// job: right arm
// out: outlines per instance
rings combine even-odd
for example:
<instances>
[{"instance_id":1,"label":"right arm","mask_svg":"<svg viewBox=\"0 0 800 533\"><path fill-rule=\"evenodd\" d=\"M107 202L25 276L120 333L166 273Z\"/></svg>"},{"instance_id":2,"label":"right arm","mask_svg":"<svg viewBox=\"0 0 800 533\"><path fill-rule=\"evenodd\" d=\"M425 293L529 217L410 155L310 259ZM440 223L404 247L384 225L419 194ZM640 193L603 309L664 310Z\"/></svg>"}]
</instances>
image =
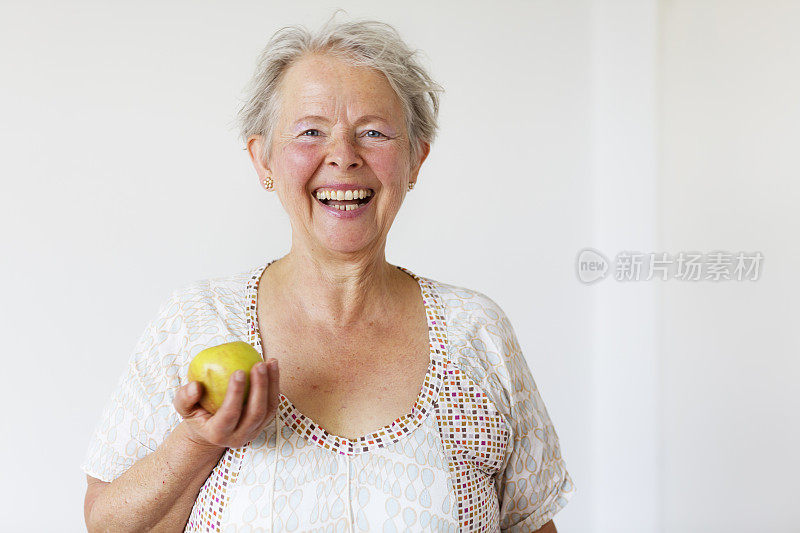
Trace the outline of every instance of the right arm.
<instances>
[{"instance_id":1,"label":"right arm","mask_svg":"<svg viewBox=\"0 0 800 533\"><path fill-rule=\"evenodd\" d=\"M173 403L183 420L164 440L156 450L137 461L126 471L111 482L104 482L88 475L84 511L88 531L183 531L201 487L228 447L240 447L256 437L274 419L278 404L278 372L270 369L262 362L254 366L250 374L251 386L247 405L243 408L245 382L236 380L236 372L231 378L226 396L219 411L212 415L198 404L203 387L197 382L191 382L178 390Z\"/></svg>"},{"instance_id":2,"label":"right arm","mask_svg":"<svg viewBox=\"0 0 800 533\"><path fill-rule=\"evenodd\" d=\"M87 475L88 484L84 510L88 531L139 531L153 529L166 531L183 531L196 498L203 484L224 453L224 448L208 448L198 445L186 437L185 422L181 422L156 450L138 461L128 470L112 482L104 482Z\"/></svg>"}]
</instances>

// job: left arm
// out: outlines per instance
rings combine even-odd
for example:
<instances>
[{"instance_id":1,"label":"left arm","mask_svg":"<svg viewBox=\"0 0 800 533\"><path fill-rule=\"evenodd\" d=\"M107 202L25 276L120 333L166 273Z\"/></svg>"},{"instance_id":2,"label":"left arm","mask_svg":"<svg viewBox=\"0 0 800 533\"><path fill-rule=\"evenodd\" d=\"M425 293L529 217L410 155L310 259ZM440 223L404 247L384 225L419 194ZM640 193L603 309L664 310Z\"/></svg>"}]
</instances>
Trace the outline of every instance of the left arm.
<instances>
[{"instance_id":1,"label":"left arm","mask_svg":"<svg viewBox=\"0 0 800 533\"><path fill-rule=\"evenodd\" d=\"M557 533L557 530L552 520L551 520L545 524L539 529L534 532L535 533Z\"/></svg>"}]
</instances>

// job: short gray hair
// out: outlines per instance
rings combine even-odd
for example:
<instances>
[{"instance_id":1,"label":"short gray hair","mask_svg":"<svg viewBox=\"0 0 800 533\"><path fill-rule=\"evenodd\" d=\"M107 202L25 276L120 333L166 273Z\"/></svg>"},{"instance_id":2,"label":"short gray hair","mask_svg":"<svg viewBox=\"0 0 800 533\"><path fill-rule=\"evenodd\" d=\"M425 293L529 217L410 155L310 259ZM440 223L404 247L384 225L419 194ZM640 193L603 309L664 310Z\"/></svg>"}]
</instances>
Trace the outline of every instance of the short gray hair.
<instances>
[{"instance_id":1,"label":"short gray hair","mask_svg":"<svg viewBox=\"0 0 800 533\"><path fill-rule=\"evenodd\" d=\"M395 28L388 24L373 20L366 20L337 23L333 22L334 15L314 34L300 25L286 26L276 31L257 59L257 67L245 91L245 98L236 116L242 141L246 144L250 136L260 134L265 140L260 157L264 162L269 155L274 129L280 110L280 83L283 75L293 63L307 54L330 53L355 65L372 68L383 73L403 104L412 165L421 154L423 142L432 143L438 130L439 94L445 90L429 76L426 70L416 59L417 50L410 50Z\"/></svg>"}]
</instances>

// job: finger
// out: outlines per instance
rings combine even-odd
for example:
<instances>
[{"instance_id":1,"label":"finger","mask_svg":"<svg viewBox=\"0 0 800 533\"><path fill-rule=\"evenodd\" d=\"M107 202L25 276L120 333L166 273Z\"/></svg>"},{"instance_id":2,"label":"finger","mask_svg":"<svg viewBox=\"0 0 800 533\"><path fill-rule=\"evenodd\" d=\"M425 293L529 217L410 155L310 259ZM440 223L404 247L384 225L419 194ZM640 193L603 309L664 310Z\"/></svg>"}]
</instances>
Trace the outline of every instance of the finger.
<instances>
[{"instance_id":1,"label":"finger","mask_svg":"<svg viewBox=\"0 0 800 533\"><path fill-rule=\"evenodd\" d=\"M225 397L221 406L213 418L215 429L226 434L232 433L236 427L240 418L243 406L244 390L247 377L243 370L237 370L230 377Z\"/></svg>"},{"instance_id":2,"label":"finger","mask_svg":"<svg viewBox=\"0 0 800 533\"><path fill-rule=\"evenodd\" d=\"M280 400L279 397L279 366L278 361L276 358L273 362L274 366L269 369L269 393L268 416L270 420L277 412Z\"/></svg>"},{"instance_id":3,"label":"finger","mask_svg":"<svg viewBox=\"0 0 800 533\"><path fill-rule=\"evenodd\" d=\"M179 388L173 401L173 404L177 412L184 418L191 416L197 409L197 404L202 394L202 384L196 381L193 381Z\"/></svg>"},{"instance_id":4,"label":"finger","mask_svg":"<svg viewBox=\"0 0 800 533\"><path fill-rule=\"evenodd\" d=\"M248 401L241 419L237 428L237 432L250 434L262 425L267 412L268 394L268 390L269 384L267 372L267 366L265 362L260 362L253 366L250 372L250 389Z\"/></svg>"}]
</instances>

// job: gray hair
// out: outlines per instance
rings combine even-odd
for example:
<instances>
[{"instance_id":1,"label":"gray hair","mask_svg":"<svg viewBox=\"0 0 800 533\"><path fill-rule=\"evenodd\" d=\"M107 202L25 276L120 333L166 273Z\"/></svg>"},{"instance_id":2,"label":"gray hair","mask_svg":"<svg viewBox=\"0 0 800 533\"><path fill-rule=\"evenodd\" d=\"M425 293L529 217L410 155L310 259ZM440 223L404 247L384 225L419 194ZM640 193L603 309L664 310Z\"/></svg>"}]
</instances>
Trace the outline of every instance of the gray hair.
<instances>
[{"instance_id":1,"label":"gray hair","mask_svg":"<svg viewBox=\"0 0 800 533\"><path fill-rule=\"evenodd\" d=\"M395 28L388 24L373 20L333 23L334 14L315 34L300 25L286 26L276 31L258 58L256 70L245 91L245 98L236 116L242 141L246 144L250 136L260 134L265 139L260 156L263 162L269 157L274 128L280 112L280 83L284 74L292 64L305 55L316 53L330 53L354 65L369 67L383 73L402 103L412 164L420 157L423 142L432 143L438 130L439 94L445 90L432 79L415 57L419 50L410 50Z\"/></svg>"}]
</instances>

